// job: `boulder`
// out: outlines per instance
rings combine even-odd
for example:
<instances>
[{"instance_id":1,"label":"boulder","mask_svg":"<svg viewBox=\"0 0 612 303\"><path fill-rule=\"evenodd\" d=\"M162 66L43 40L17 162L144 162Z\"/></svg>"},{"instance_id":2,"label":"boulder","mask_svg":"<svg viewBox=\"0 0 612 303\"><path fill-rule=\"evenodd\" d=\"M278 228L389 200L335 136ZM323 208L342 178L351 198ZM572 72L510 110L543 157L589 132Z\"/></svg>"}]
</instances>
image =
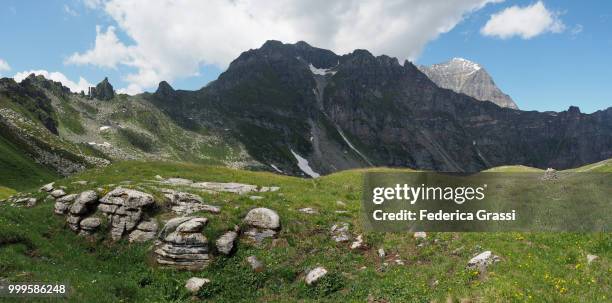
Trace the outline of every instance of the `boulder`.
<instances>
[{"instance_id":1,"label":"boulder","mask_svg":"<svg viewBox=\"0 0 612 303\"><path fill-rule=\"evenodd\" d=\"M216 246L218 251L223 254L228 255L232 252L235 246L235 242L239 234L235 231L228 231L216 240Z\"/></svg>"},{"instance_id":2,"label":"boulder","mask_svg":"<svg viewBox=\"0 0 612 303\"><path fill-rule=\"evenodd\" d=\"M305 281L307 285L313 285L317 283L320 279L326 275L328 271L323 267L316 267L307 273L306 278L305 276Z\"/></svg>"},{"instance_id":3,"label":"boulder","mask_svg":"<svg viewBox=\"0 0 612 303\"><path fill-rule=\"evenodd\" d=\"M111 225L111 235L114 240L119 240L124 234L132 232L140 222L143 216L143 212L149 207L153 206L155 202L153 197L149 194L135 190L118 187L110 192L101 199L98 209L108 217Z\"/></svg>"},{"instance_id":4,"label":"boulder","mask_svg":"<svg viewBox=\"0 0 612 303\"><path fill-rule=\"evenodd\" d=\"M66 192L62 189L51 190L50 195L54 198L59 198L66 195Z\"/></svg>"},{"instance_id":5,"label":"boulder","mask_svg":"<svg viewBox=\"0 0 612 303\"><path fill-rule=\"evenodd\" d=\"M54 182L51 182L53 183L49 183L44 185L40 188L40 191L46 192L50 192L53 191L54 187L53 189Z\"/></svg>"},{"instance_id":6,"label":"boulder","mask_svg":"<svg viewBox=\"0 0 612 303\"><path fill-rule=\"evenodd\" d=\"M80 225L82 229L92 230L95 229L101 225L101 219L96 217L89 217L80 221Z\"/></svg>"},{"instance_id":7,"label":"boulder","mask_svg":"<svg viewBox=\"0 0 612 303\"><path fill-rule=\"evenodd\" d=\"M207 218L189 217L180 217L168 221L160 233L161 245L155 251L157 264L169 266L179 269L199 270L207 266L210 261L209 255L208 240L200 231L204 228L207 222Z\"/></svg>"},{"instance_id":8,"label":"boulder","mask_svg":"<svg viewBox=\"0 0 612 303\"><path fill-rule=\"evenodd\" d=\"M277 213L271 209L265 208L255 208L248 212L244 220L250 226L258 228L275 230L280 228L280 219Z\"/></svg>"},{"instance_id":9,"label":"boulder","mask_svg":"<svg viewBox=\"0 0 612 303\"><path fill-rule=\"evenodd\" d=\"M201 232L204 226L208 223L208 219L206 218L194 218L179 225L176 229L177 232L182 233L192 233Z\"/></svg>"},{"instance_id":10,"label":"boulder","mask_svg":"<svg viewBox=\"0 0 612 303\"><path fill-rule=\"evenodd\" d=\"M186 282L185 287L190 293L196 293L206 284L210 283L209 279L194 277L192 277Z\"/></svg>"}]
</instances>

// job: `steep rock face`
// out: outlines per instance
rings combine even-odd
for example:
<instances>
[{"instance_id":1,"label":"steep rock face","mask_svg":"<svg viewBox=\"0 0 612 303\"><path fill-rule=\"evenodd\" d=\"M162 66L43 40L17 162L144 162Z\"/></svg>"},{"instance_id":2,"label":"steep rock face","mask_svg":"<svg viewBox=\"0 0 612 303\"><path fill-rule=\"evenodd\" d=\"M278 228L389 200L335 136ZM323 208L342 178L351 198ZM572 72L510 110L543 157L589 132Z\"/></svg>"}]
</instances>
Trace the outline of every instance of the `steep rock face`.
<instances>
[{"instance_id":1,"label":"steep rock face","mask_svg":"<svg viewBox=\"0 0 612 303\"><path fill-rule=\"evenodd\" d=\"M95 99L97 99L107 101L113 99L115 95L115 92L113 87L108 80L106 77L103 81L96 85L96 87L90 87L89 90L89 94L90 98Z\"/></svg>"},{"instance_id":2,"label":"steep rock face","mask_svg":"<svg viewBox=\"0 0 612 303\"><path fill-rule=\"evenodd\" d=\"M419 66L419 69L429 77L434 82L439 86L443 88L450 89L456 92L463 93L482 101L490 101L502 107L506 107L514 109L519 109L511 97L504 93L497 87L492 78L483 67L478 64L462 58L454 58L448 62L426 66Z\"/></svg>"}]
</instances>

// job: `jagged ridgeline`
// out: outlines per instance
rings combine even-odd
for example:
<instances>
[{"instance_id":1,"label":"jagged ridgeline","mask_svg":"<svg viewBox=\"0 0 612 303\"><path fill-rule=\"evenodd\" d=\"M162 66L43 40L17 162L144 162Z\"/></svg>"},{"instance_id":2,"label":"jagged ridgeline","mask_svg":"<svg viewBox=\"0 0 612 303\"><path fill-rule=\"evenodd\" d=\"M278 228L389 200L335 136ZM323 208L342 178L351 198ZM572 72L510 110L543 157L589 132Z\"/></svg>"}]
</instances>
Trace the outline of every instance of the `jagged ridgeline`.
<instances>
[{"instance_id":1,"label":"jagged ridgeline","mask_svg":"<svg viewBox=\"0 0 612 303\"><path fill-rule=\"evenodd\" d=\"M399 63L397 59L386 56L374 56L364 49L340 56L328 50L313 47L304 42L286 44L270 40L260 48L244 52L214 81L197 91L174 90L167 82L161 82L156 92L131 96L116 93L107 79L85 92L73 93L61 85L38 76L31 76L19 83L7 78L0 81L0 115L2 148L12 152L2 154L3 171L13 170L17 167L37 167L32 178L42 180L54 174L65 175L91 167L121 160L172 160L268 170L291 175L316 176L346 169L373 166L406 167L442 171L477 171L502 165L523 165L540 168L553 167L561 170L612 158L612 108L585 115L575 106L561 113L524 111L507 108L438 86L410 62ZM15 184L24 179L12 177Z\"/></svg>"}]
</instances>

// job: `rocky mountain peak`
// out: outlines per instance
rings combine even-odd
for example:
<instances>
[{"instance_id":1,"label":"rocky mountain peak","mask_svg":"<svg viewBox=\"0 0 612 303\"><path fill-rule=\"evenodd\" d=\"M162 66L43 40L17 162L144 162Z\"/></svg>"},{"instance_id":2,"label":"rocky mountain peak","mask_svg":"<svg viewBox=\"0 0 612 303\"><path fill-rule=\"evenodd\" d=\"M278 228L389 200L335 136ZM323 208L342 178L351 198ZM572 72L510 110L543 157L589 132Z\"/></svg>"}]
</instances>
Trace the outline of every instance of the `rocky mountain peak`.
<instances>
[{"instance_id":1,"label":"rocky mountain peak","mask_svg":"<svg viewBox=\"0 0 612 303\"><path fill-rule=\"evenodd\" d=\"M465 94L481 101L490 101L501 107L506 107L514 109L519 109L511 97L504 93L497 87L492 78L484 68L479 64L464 58L457 57L443 63L435 64L428 66L419 66L419 69L429 77L434 82L439 86L443 88L450 89L456 92Z\"/></svg>"},{"instance_id":2,"label":"rocky mountain peak","mask_svg":"<svg viewBox=\"0 0 612 303\"><path fill-rule=\"evenodd\" d=\"M103 81L102 81L94 87L90 87L89 90L89 97L93 99L106 100L104 101L110 100L115 97L115 92L113 87L110 83L107 77L105 77Z\"/></svg>"},{"instance_id":3,"label":"rocky mountain peak","mask_svg":"<svg viewBox=\"0 0 612 303\"><path fill-rule=\"evenodd\" d=\"M155 95L156 95L160 97L171 97L175 95L176 91L173 89L169 83L165 81L161 81L158 86L157 91L156 89Z\"/></svg>"}]
</instances>

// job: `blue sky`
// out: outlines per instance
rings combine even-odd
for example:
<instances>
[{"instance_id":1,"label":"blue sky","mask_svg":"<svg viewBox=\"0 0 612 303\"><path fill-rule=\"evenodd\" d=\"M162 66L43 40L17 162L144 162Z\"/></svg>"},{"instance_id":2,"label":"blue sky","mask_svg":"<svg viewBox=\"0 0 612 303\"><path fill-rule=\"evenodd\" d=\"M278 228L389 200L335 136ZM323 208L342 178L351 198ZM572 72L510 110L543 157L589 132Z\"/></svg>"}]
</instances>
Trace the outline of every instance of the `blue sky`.
<instances>
[{"instance_id":1,"label":"blue sky","mask_svg":"<svg viewBox=\"0 0 612 303\"><path fill-rule=\"evenodd\" d=\"M316 46L330 48L340 54L355 48L365 48L377 53L412 59L417 64L439 63L454 57L464 57L484 66L502 90L512 96L522 110L565 110L571 105L577 105L585 112L591 112L611 106L612 52L612 1L542 1L554 22L540 32L531 30L539 24L530 24L526 29L519 21L515 28L504 28L510 19L501 19L487 36L482 30L494 16L513 6L518 10L537 4L537 1L508 1L466 0L463 4L425 5L409 0L401 7L376 6L369 12L362 9L368 1L345 1L324 11L319 9L325 2L293 0L287 2L292 6L278 9L274 2L264 1L236 6L220 1L182 1L181 5L159 1L126 0L121 2L98 0L4 1L0 10L0 76L11 77L24 71L41 70L60 73L78 85L79 78L95 84L107 75L115 87L129 92L152 91L160 80L168 80L177 89L197 89L214 79L240 51L257 47L266 39L278 39L288 42L305 40ZM336 18L340 14L345 14L345 19Z\"/></svg>"}]
</instances>

